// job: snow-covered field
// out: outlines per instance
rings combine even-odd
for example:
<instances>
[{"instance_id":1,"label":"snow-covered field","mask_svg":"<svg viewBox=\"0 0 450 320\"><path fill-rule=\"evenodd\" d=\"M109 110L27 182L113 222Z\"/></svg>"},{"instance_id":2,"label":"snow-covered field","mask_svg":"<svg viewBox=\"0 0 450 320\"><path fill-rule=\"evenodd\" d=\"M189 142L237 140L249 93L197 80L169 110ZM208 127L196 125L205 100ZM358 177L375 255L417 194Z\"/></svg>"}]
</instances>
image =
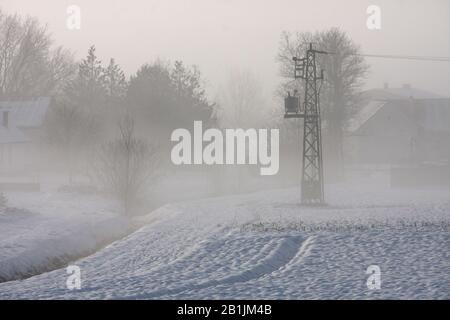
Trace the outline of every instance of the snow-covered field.
<instances>
[{"instance_id":1,"label":"snow-covered field","mask_svg":"<svg viewBox=\"0 0 450 320\"><path fill-rule=\"evenodd\" d=\"M9 208L0 213L0 282L22 278L54 269L63 266L72 259L91 254L107 243L125 236L129 230L128 222L116 212L116 208L109 202L96 196L47 191L45 192L11 192L7 194Z\"/></svg>"},{"instance_id":2,"label":"snow-covered field","mask_svg":"<svg viewBox=\"0 0 450 320\"><path fill-rule=\"evenodd\" d=\"M66 286L67 275L65 267L20 281L13 281L0 284L0 299L172 299L182 298L265 299L314 299L319 298L342 299L393 298L450 299L450 190L397 190L356 187L328 186L327 191L328 207L304 207L298 204L299 192L295 189L267 191L247 195L216 198L166 205L143 218L145 226L121 240L114 242L96 253L73 263L81 268L81 289L68 290ZM381 270L381 290L368 290L366 283L367 279L366 268L371 265L378 265Z\"/></svg>"}]
</instances>

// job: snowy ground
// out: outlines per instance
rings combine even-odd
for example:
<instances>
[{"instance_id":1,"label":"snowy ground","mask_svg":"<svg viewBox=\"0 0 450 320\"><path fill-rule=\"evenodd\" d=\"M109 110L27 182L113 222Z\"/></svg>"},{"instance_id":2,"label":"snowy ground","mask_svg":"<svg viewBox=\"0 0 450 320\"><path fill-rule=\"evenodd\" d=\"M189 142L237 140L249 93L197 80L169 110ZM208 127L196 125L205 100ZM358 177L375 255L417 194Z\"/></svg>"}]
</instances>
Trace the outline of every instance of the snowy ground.
<instances>
[{"instance_id":1,"label":"snowy ground","mask_svg":"<svg viewBox=\"0 0 450 320\"><path fill-rule=\"evenodd\" d=\"M147 224L137 231L90 256L75 262L81 269L82 289L69 291L66 286L67 274L64 268L23 280L0 284L0 299L38 298L43 299L153 299L201 298L308 299L322 298L343 299L391 298L450 299L450 190L397 190L331 186L327 188L328 207L303 207L298 204L298 190L293 189L259 192L254 194L193 201L164 206L145 217ZM366 285L366 268L372 264L381 267L381 290L370 291Z\"/></svg>"},{"instance_id":2,"label":"snowy ground","mask_svg":"<svg viewBox=\"0 0 450 320\"><path fill-rule=\"evenodd\" d=\"M9 208L0 213L0 282L19 279L60 267L72 259L93 253L103 245L126 235L129 230L128 222L117 213L115 207L107 201L95 196L45 191L47 192L12 192L6 193Z\"/></svg>"}]
</instances>

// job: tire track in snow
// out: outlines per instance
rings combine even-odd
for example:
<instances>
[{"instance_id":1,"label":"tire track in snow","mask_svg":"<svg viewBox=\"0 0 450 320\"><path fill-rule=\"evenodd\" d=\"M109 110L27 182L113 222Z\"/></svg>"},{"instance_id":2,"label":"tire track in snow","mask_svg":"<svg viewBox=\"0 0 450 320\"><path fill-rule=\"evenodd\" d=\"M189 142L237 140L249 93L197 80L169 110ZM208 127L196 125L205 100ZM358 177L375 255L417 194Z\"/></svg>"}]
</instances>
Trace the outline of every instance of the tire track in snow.
<instances>
[{"instance_id":1,"label":"tire track in snow","mask_svg":"<svg viewBox=\"0 0 450 320\"><path fill-rule=\"evenodd\" d=\"M196 284L188 284L172 289L162 289L128 297L128 299L146 299L157 298L163 296L175 296L186 291L193 291L205 289L221 285L230 285L247 282L253 280L270 276L275 273L284 272L296 264L300 263L310 252L314 238L313 236L308 237L306 240L302 241L304 238L300 236L286 236L279 242L274 250L266 257L249 269L240 272L236 274L223 277L219 279L215 279Z\"/></svg>"},{"instance_id":2,"label":"tire track in snow","mask_svg":"<svg viewBox=\"0 0 450 320\"><path fill-rule=\"evenodd\" d=\"M313 246L316 236L309 236L306 240L302 242L297 253L295 255L291 260L277 270L275 270L271 273L263 276L260 278L265 278L278 273L283 273L291 269L296 265L301 263L302 262L304 258L308 256Z\"/></svg>"}]
</instances>

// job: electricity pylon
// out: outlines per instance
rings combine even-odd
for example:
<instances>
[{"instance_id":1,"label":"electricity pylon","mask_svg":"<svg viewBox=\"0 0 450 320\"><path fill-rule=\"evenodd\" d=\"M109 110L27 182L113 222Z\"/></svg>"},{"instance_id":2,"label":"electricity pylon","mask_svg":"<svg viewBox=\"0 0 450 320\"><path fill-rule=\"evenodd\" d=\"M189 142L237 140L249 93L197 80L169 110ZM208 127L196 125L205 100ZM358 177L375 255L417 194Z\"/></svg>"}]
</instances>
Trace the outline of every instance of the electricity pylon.
<instances>
[{"instance_id":1,"label":"electricity pylon","mask_svg":"<svg viewBox=\"0 0 450 320\"><path fill-rule=\"evenodd\" d=\"M323 80L323 69L317 77L316 60L316 54L326 54L326 52L313 49L312 44L310 44L306 52L306 57L301 59L294 57L295 70L294 79L301 79L305 80L305 91L303 108L299 106L298 97L289 95L285 100L285 105L286 111L285 118L304 118L303 151L303 161L301 187L302 204L313 205L319 205L324 204L323 166L322 155L321 128L319 97L317 87L317 82Z\"/></svg>"}]
</instances>

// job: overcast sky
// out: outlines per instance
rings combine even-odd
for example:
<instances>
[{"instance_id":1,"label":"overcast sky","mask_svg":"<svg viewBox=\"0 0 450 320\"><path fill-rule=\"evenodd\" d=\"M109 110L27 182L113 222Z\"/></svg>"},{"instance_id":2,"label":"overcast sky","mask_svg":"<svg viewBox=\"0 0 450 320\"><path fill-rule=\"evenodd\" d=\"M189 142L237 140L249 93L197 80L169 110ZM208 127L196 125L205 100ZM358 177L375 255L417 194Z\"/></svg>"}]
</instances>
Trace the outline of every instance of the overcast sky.
<instances>
[{"instance_id":1,"label":"overcast sky","mask_svg":"<svg viewBox=\"0 0 450 320\"><path fill-rule=\"evenodd\" d=\"M139 66L158 57L174 60L180 59L190 64L197 64L208 81L208 88L212 94L232 69L250 69L258 75L268 92L274 91L278 78L278 67L275 60L280 33L284 30L293 31L314 31L336 26L347 32L361 46L364 53L377 54L397 54L433 56L450 56L450 0L348 0L344 1L326 0L305 1L301 0L55 0L0 0L0 7L7 12L36 16L43 22L47 23L56 43L74 50L77 57L84 57L90 44L95 44L100 57L105 60L114 57L128 74L135 72ZM375 59L367 59L371 66L371 72L366 87L380 87L387 81L393 88L407 82L414 86L450 96L450 63ZM71 31L66 28L67 7L74 4L81 8L81 31ZM368 30L366 26L367 15L366 10L370 4L381 6L381 30Z\"/></svg>"}]
</instances>

